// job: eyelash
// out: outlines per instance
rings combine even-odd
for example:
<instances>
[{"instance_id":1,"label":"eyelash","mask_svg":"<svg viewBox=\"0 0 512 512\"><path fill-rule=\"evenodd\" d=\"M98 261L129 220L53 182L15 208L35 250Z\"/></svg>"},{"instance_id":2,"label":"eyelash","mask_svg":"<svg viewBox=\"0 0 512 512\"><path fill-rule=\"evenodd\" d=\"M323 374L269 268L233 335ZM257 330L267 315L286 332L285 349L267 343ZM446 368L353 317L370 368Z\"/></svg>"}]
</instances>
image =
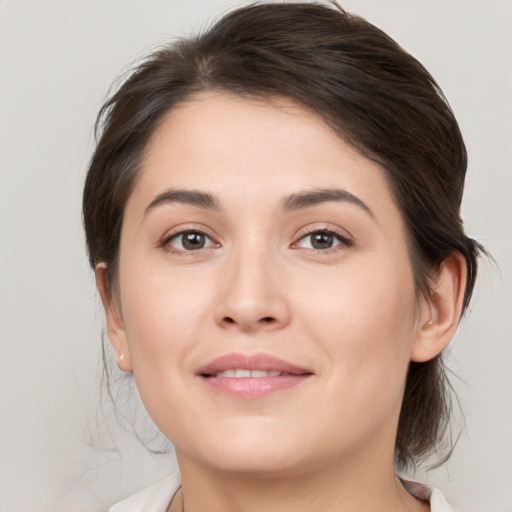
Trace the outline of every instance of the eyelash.
<instances>
[{"instance_id":1,"label":"eyelash","mask_svg":"<svg viewBox=\"0 0 512 512\"><path fill-rule=\"evenodd\" d=\"M196 254L204 250L210 250L221 245L216 242L208 235L203 231L199 229L190 228L176 232L164 237L159 245L174 254L183 255L187 255ZM344 248L349 248L353 246L353 242L337 230L330 228L321 228L323 229L314 228L304 234L290 245L292 248L301 249L300 247L294 247L302 241L314 235L320 234L324 234L328 236L332 236L338 243L334 246L321 249L312 247L304 249L320 254L324 254L341 250ZM208 246L190 250L173 248L170 244L173 241L188 234L204 236L210 242ZM183 247L183 239L181 244Z\"/></svg>"},{"instance_id":2,"label":"eyelash","mask_svg":"<svg viewBox=\"0 0 512 512\"><path fill-rule=\"evenodd\" d=\"M316 234L326 234L329 236L333 236L339 243L331 247L326 248L322 249L312 248L305 249L320 254L324 254L349 248L353 246L353 241L349 239L344 235L335 229L329 228L314 228L309 230L304 234L295 242L292 245L292 247L296 245L301 241ZM296 248L300 250L300 247Z\"/></svg>"},{"instance_id":3,"label":"eyelash","mask_svg":"<svg viewBox=\"0 0 512 512\"><path fill-rule=\"evenodd\" d=\"M197 254L205 250L210 250L221 245L216 242L208 235L202 229L187 228L173 233L164 237L159 245L171 253L179 255L190 255ZM207 240L208 246L190 250L175 248L170 245L171 242L185 236L187 234L204 236L203 237ZM183 238L181 244L183 247Z\"/></svg>"}]
</instances>

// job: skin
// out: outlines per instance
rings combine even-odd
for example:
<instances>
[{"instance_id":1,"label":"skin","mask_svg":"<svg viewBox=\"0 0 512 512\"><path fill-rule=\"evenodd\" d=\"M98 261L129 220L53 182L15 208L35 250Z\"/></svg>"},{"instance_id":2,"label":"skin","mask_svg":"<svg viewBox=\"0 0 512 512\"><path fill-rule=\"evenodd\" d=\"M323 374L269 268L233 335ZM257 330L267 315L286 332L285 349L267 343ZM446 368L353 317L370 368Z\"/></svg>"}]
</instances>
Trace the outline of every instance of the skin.
<instances>
[{"instance_id":1,"label":"skin","mask_svg":"<svg viewBox=\"0 0 512 512\"><path fill-rule=\"evenodd\" d=\"M459 318L464 287L464 265L458 256L449 257L432 283L432 300L417 298L403 223L381 167L356 151L313 114L288 99L251 100L220 93L204 93L168 113L150 141L140 175L126 205L121 237L117 295L110 296L102 264L97 268L97 282L107 316L107 329L122 371L132 371L145 407L161 431L174 443L183 480L183 496L187 512L240 511L362 510L386 512L430 510L428 506L411 497L396 479L393 464L394 442L408 363L436 357L452 337ZM213 391L197 375L198 369L218 356L231 353L267 353L309 370L312 375L299 385L261 398L242 400ZM349 200L330 200L288 211L282 205L290 195L317 190L342 190L357 198L368 208ZM209 193L220 208L208 208L180 201L162 201L147 209L160 195L172 189ZM183 230L199 231L207 235L205 248L187 251L179 234ZM332 248L313 249L311 231L334 232Z\"/></svg>"}]
</instances>

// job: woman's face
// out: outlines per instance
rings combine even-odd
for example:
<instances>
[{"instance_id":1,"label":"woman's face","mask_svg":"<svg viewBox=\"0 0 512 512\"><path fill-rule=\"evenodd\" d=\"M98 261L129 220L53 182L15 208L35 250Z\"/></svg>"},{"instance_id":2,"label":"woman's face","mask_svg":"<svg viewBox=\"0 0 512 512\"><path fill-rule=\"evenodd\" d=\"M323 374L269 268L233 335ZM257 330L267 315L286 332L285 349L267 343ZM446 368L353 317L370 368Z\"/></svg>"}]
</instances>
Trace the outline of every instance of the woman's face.
<instances>
[{"instance_id":1,"label":"woman's face","mask_svg":"<svg viewBox=\"0 0 512 512\"><path fill-rule=\"evenodd\" d=\"M117 307L108 316L109 334L118 354L125 352L121 367L132 371L145 406L158 427L175 444L180 462L233 471L289 473L314 464L338 462L378 454L391 459L408 363L422 323L428 313L416 297L403 222L380 167L339 139L318 117L287 99L266 102L209 92L170 111L151 139L137 183L126 205L121 238Z\"/></svg>"}]
</instances>

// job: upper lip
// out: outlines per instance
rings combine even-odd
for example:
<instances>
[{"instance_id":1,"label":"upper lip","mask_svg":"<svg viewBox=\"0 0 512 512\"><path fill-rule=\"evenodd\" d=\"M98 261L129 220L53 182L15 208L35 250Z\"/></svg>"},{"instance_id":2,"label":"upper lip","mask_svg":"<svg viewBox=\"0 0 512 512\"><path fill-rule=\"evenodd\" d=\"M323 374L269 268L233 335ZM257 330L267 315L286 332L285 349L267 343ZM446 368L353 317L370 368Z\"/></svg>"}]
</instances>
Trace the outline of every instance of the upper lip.
<instances>
[{"instance_id":1,"label":"upper lip","mask_svg":"<svg viewBox=\"0 0 512 512\"><path fill-rule=\"evenodd\" d=\"M268 371L276 371L298 375L308 374L312 373L311 371L288 362L277 357L262 353L248 355L237 353L233 353L218 357L199 369L197 375L214 375L225 370L238 369Z\"/></svg>"}]
</instances>

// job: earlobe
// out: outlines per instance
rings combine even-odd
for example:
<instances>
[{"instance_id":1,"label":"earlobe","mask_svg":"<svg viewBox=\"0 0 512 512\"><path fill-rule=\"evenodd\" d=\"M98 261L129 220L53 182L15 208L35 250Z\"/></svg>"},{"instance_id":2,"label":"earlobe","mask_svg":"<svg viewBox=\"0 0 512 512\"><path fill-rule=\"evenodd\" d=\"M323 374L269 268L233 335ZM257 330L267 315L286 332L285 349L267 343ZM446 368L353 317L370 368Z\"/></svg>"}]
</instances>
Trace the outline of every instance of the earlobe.
<instances>
[{"instance_id":1,"label":"earlobe","mask_svg":"<svg viewBox=\"0 0 512 512\"><path fill-rule=\"evenodd\" d=\"M128 372L132 370L128 343L123 321L119 308L111 294L106 273L106 263L99 263L95 269L95 273L96 283L101 299L105 313L107 328L107 334L116 354L118 367L123 371Z\"/></svg>"},{"instance_id":2,"label":"earlobe","mask_svg":"<svg viewBox=\"0 0 512 512\"><path fill-rule=\"evenodd\" d=\"M417 335L411 351L411 360L417 362L424 362L434 358L442 352L454 335L462 313L463 302L466 284L466 265L462 255L455 253L444 261L432 282L430 300L425 302L419 323Z\"/></svg>"}]
</instances>

